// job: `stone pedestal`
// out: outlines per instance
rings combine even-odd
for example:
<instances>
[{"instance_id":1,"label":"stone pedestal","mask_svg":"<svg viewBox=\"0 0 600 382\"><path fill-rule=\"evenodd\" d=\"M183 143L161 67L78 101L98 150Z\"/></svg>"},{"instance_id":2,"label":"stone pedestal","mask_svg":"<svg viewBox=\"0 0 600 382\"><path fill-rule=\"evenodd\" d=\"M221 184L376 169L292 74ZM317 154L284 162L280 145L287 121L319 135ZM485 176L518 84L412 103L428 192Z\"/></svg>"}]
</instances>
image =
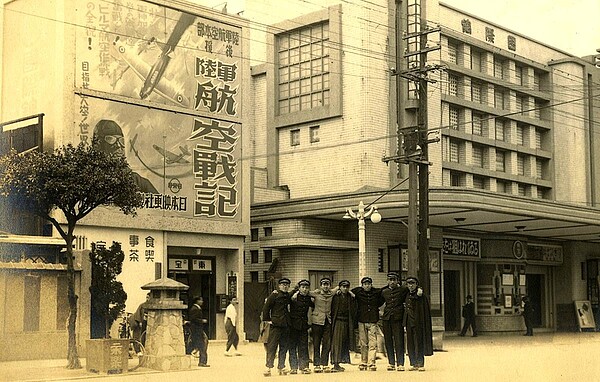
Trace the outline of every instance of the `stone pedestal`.
<instances>
[{"instance_id":1,"label":"stone pedestal","mask_svg":"<svg viewBox=\"0 0 600 382\"><path fill-rule=\"evenodd\" d=\"M149 368L164 371L183 370L191 368L193 357L185 354L185 344L184 339L182 310L187 308L179 299L179 291L188 289L186 285L167 278L163 278L145 285L141 289L151 290L151 297L147 304L147 322L144 365Z\"/></svg>"}]
</instances>

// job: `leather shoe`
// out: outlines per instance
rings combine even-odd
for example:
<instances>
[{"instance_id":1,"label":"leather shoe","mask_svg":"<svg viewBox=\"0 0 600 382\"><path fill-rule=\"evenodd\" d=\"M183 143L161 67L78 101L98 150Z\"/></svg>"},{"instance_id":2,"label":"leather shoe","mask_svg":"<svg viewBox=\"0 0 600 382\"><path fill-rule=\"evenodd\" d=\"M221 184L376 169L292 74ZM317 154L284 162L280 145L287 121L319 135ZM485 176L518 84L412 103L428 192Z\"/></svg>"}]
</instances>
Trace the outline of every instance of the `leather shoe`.
<instances>
[{"instance_id":1,"label":"leather shoe","mask_svg":"<svg viewBox=\"0 0 600 382\"><path fill-rule=\"evenodd\" d=\"M206 364L200 364L197 366L202 367L210 367L210 365Z\"/></svg>"}]
</instances>

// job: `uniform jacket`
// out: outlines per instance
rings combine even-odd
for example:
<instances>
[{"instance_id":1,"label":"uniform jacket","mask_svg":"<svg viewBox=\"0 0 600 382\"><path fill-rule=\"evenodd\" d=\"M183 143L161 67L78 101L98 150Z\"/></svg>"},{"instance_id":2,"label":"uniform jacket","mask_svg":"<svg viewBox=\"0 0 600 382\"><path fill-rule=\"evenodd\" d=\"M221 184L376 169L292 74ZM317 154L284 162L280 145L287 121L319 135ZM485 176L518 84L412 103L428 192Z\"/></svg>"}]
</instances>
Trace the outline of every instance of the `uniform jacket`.
<instances>
[{"instance_id":1,"label":"uniform jacket","mask_svg":"<svg viewBox=\"0 0 600 382\"><path fill-rule=\"evenodd\" d=\"M468 302L463 306L462 317L468 320L473 321L475 318L475 304L472 302Z\"/></svg>"},{"instance_id":2,"label":"uniform jacket","mask_svg":"<svg viewBox=\"0 0 600 382\"><path fill-rule=\"evenodd\" d=\"M362 287L357 287L351 290L354 293L357 307L357 321L363 323L377 323L379 320L379 307L385 303L381 294L381 289L377 288L373 288L368 292Z\"/></svg>"},{"instance_id":3,"label":"uniform jacket","mask_svg":"<svg viewBox=\"0 0 600 382\"><path fill-rule=\"evenodd\" d=\"M397 287L393 288L387 286L381 289L381 293L386 305L385 306L382 318L384 320L402 320L404 316L404 304L409 291L407 287L402 285L398 285Z\"/></svg>"},{"instance_id":4,"label":"uniform jacket","mask_svg":"<svg viewBox=\"0 0 600 382\"><path fill-rule=\"evenodd\" d=\"M288 327L290 324L289 307L291 299L289 292L283 292L278 290L277 292L270 295L267 299L263 308L262 315L264 321L271 321L273 326L280 327Z\"/></svg>"},{"instance_id":5,"label":"uniform jacket","mask_svg":"<svg viewBox=\"0 0 600 382\"><path fill-rule=\"evenodd\" d=\"M334 333L336 324L339 316L339 312L343 303L347 303L348 313L348 342L349 350L355 350L355 346L356 342L354 331L355 327L357 327L356 317L357 311L357 307L355 298L348 293L345 299L341 294L335 294L332 300L331 308L332 324L332 333Z\"/></svg>"},{"instance_id":6,"label":"uniform jacket","mask_svg":"<svg viewBox=\"0 0 600 382\"><path fill-rule=\"evenodd\" d=\"M421 344L423 348L425 357L433 355L433 347L432 326L429 301L427 295L418 296L416 291L413 293L409 293L406 298L406 312L405 323L406 327L415 329L418 338L423 338L423 343Z\"/></svg>"},{"instance_id":7,"label":"uniform jacket","mask_svg":"<svg viewBox=\"0 0 600 382\"><path fill-rule=\"evenodd\" d=\"M314 304L310 295L303 295L299 293L298 294L295 299L292 299L290 305L290 311L291 327L297 330L306 330L309 328L308 321L308 314L309 308L314 307Z\"/></svg>"},{"instance_id":8,"label":"uniform jacket","mask_svg":"<svg viewBox=\"0 0 600 382\"><path fill-rule=\"evenodd\" d=\"M203 315L202 310L200 306L196 304L193 304L191 308L189 309L188 318L194 330L198 331L203 330L203 325L204 327L203 320Z\"/></svg>"}]
</instances>

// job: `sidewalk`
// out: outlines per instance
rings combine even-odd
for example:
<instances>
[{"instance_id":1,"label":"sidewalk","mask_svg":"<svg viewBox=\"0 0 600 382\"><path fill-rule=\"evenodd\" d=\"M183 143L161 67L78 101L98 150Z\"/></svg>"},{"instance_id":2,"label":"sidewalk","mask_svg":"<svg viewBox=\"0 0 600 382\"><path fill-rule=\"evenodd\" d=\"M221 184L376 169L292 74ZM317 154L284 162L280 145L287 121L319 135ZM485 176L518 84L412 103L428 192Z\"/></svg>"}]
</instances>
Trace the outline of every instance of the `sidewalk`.
<instances>
[{"instance_id":1,"label":"sidewalk","mask_svg":"<svg viewBox=\"0 0 600 382\"><path fill-rule=\"evenodd\" d=\"M482 335L478 337L461 337L450 333L444 339L444 351L437 352L431 357L426 357L426 372L395 372L395 376L403 378L410 377L411 381L490 381L569 381L581 379L591 381L600 379L600 333L540 333L531 338L516 334L506 335ZM126 374L112 375L88 373L85 368L85 359L81 359L84 368L77 370L65 369L66 359L33 361L17 361L0 363L0 381L93 381L108 380L112 382L127 381L160 381L175 379L179 382L190 381L226 381L233 380L241 382L266 381L262 375L265 357L263 345L259 343L240 344L241 357L227 357L223 355L225 347L224 342L218 341L209 344L209 368L193 368L187 371L165 372L142 368ZM346 372L331 374L291 375L285 378L333 382L364 382L365 377L378 379L392 377L385 369L388 361L384 358L377 361L378 368L376 372L358 372L359 355L352 354L352 365L345 365ZM281 378L274 369L273 378Z\"/></svg>"}]
</instances>

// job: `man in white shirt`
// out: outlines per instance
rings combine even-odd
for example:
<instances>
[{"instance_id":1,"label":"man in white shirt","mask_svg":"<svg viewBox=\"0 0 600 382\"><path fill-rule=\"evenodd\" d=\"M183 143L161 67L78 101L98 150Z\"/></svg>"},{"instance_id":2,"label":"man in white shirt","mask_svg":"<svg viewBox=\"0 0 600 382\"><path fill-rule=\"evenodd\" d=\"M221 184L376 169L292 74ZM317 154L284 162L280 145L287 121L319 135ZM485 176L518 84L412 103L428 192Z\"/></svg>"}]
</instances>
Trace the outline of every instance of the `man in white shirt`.
<instances>
[{"instance_id":1,"label":"man in white shirt","mask_svg":"<svg viewBox=\"0 0 600 382\"><path fill-rule=\"evenodd\" d=\"M237 350L239 341L239 337L236 329L237 315L237 311L238 299L234 297L231 300L229 305L227 306L224 319L225 328L227 335L227 342L226 347L225 356L237 356L241 355ZM234 350L232 353L230 350L233 345Z\"/></svg>"}]
</instances>

